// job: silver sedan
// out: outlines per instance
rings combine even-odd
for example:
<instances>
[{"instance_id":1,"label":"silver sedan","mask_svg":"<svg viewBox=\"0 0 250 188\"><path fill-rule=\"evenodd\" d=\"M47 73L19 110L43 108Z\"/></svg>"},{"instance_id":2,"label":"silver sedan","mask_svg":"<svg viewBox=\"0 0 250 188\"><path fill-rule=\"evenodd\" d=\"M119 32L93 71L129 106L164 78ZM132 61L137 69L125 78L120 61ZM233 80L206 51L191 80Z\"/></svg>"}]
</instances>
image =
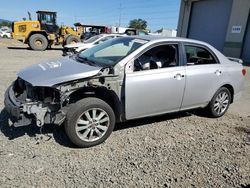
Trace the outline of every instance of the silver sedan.
<instances>
[{"instance_id":1,"label":"silver sedan","mask_svg":"<svg viewBox=\"0 0 250 188\"><path fill-rule=\"evenodd\" d=\"M31 66L19 72L17 80L10 86L5 95L5 105L8 112L14 117L14 126L22 126L34 122L40 127L47 123L61 124L64 122L66 132L72 142L81 147L90 147L101 143L107 139L114 128L115 123L134 119L198 108L204 108L211 117L219 117L225 114L230 104L240 97L243 85L243 81L246 71L243 67L240 59L226 57L212 46L204 42L180 38L164 38L152 36L134 36L132 37L122 37L106 41L79 54L54 61Z\"/></svg>"}]
</instances>

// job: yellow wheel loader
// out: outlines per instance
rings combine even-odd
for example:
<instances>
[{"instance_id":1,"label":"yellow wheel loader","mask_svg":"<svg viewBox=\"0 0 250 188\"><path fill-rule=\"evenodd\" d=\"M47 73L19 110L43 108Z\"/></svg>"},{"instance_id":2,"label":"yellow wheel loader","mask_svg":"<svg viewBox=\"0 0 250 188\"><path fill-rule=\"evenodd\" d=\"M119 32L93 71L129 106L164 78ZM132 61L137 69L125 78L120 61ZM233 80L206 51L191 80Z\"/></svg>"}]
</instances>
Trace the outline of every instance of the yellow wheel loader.
<instances>
[{"instance_id":1,"label":"yellow wheel loader","mask_svg":"<svg viewBox=\"0 0 250 188\"><path fill-rule=\"evenodd\" d=\"M35 21L31 20L21 21L14 22L12 26L12 36L13 38L23 42L23 43L28 44L31 49L36 50L42 51L50 48L52 44L60 44L64 45L72 43L80 42L80 38L83 32L83 27L76 27L76 31L72 28L68 26L63 26L59 27L56 23L56 12L48 11L37 11L37 20Z\"/></svg>"}]
</instances>

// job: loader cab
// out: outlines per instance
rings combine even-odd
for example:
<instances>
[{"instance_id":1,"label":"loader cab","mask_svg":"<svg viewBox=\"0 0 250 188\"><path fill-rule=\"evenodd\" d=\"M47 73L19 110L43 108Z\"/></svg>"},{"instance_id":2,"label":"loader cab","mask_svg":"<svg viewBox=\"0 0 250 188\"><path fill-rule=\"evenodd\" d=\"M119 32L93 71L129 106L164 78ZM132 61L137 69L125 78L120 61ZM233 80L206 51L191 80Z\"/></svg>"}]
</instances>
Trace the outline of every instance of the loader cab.
<instances>
[{"instance_id":1,"label":"loader cab","mask_svg":"<svg viewBox=\"0 0 250 188\"><path fill-rule=\"evenodd\" d=\"M59 32L59 28L56 23L56 12L46 11L37 11L36 14L37 12L38 21L39 21L41 25L41 29L46 31L48 33L57 33Z\"/></svg>"}]
</instances>

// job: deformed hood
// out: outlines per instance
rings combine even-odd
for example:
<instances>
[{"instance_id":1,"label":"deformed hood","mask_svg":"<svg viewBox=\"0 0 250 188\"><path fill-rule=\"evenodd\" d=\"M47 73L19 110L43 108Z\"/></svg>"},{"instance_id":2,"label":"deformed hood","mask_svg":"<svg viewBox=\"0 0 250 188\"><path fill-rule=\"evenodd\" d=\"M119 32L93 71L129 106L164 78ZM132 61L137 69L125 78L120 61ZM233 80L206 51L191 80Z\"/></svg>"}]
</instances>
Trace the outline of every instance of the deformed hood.
<instances>
[{"instance_id":1,"label":"deformed hood","mask_svg":"<svg viewBox=\"0 0 250 188\"><path fill-rule=\"evenodd\" d=\"M101 69L101 67L97 67L78 62L68 57L53 61L52 61L34 65L28 67L20 71L17 75L24 80L28 82L34 86L47 86L49 87L54 85L57 84L69 81L79 79L90 77L96 75Z\"/></svg>"}]
</instances>

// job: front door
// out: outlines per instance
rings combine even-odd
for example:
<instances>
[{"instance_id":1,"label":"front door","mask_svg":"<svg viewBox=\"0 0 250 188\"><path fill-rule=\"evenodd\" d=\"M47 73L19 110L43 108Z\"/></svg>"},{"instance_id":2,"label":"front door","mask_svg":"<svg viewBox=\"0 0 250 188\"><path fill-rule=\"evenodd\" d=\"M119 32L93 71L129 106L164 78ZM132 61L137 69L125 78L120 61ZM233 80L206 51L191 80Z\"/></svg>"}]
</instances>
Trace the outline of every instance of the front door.
<instances>
[{"instance_id":1,"label":"front door","mask_svg":"<svg viewBox=\"0 0 250 188\"><path fill-rule=\"evenodd\" d=\"M179 65L178 45L168 44L170 45L161 45L153 48L149 50L144 53L134 61L134 71L126 74L125 79L125 105L126 119L133 119L148 116L162 114L172 111L179 111L182 101L185 83L185 68Z\"/></svg>"}]
</instances>

